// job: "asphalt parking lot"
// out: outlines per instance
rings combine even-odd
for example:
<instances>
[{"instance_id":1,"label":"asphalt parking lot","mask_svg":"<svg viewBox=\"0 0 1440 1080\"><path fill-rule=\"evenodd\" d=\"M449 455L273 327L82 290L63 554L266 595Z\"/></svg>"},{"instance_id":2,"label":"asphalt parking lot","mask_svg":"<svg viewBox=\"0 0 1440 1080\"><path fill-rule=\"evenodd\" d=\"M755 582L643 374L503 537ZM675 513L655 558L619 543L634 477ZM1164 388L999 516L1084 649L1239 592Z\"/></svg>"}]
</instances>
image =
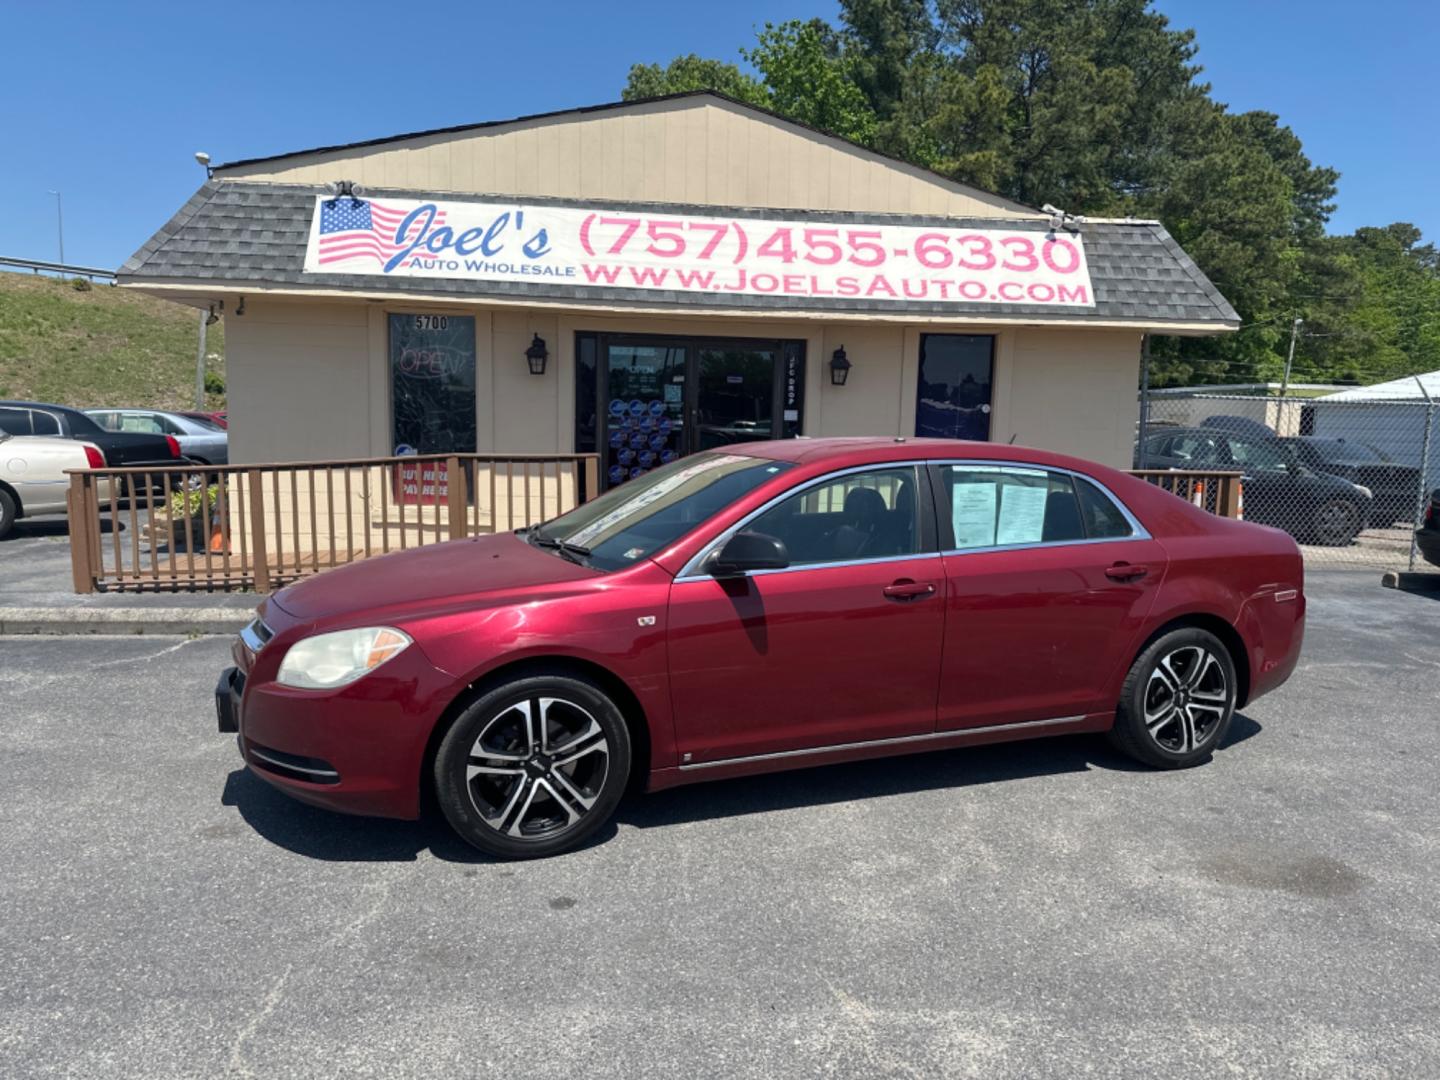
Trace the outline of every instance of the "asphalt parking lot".
<instances>
[{"instance_id":1,"label":"asphalt parking lot","mask_svg":"<svg viewBox=\"0 0 1440 1080\"><path fill-rule=\"evenodd\" d=\"M240 770L232 739L215 734L209 694L229 644L214 638L0 638L0 1075L7 1077L859 1076L864 1077L1440 1076L1440 728L1440 597L1381 590L1372 572L1312 574L1309 634L1301 668L1286 688L1246 709L1212 763L1180 774L1137 770L1090 737L1025 743L720 783L632 799L596 843L570 855L528 864L489 863L434 826L349 819L295 805Z\"/></svg>"}]
</instances>

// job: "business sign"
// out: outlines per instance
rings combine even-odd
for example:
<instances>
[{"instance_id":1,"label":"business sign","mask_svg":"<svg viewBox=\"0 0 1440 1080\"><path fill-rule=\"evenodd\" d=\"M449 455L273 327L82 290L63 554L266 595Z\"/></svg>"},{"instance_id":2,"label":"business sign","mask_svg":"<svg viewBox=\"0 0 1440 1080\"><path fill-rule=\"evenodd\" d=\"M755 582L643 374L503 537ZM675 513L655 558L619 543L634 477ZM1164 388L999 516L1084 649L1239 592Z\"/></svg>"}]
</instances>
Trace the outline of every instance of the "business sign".
<instances>
[{"instance_id":1,"label":"business sign","mask_svg":"<svg viewBox=\"0 0 1440 1080\"><path fill-rule=\"evenodd\" d=\"M800 300L838 298L897 303L1018 304L1089 308L1095 303L1082 238L1063 232L791 221L618 211L523 203L445 202L317 197L305 259L305 272L406 278L556 283L568 286L785 297Z\"/></svg>"},{"instance_id":2,"label":"business sign","mask_svg":"<svg viewBox=\"0 0 1440 1080\"><path fill-rule=\"evenodd\" d=\"M405 462L392 466L392 496L398 505L444 505L448 503L449 494L448 481L448 467L445 461L426 460L413 462Z\"/></svg>"}]
</instances>

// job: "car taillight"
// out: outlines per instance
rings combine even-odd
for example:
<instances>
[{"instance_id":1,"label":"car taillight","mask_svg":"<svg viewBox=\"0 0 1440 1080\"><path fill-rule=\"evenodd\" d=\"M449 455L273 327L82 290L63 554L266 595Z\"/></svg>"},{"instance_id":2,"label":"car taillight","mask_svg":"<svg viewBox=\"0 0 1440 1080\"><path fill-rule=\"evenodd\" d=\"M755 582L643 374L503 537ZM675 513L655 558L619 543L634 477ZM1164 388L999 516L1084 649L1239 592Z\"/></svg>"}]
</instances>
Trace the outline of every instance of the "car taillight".
<instances>
[{"instance_id":1,"label":"car taillight","mask_svg":"<svg viewBox=\"0 0 1440 1080\"><path fill-rule=\"evenodd\" d=\"M98 448L92 445L86 444L83 446L85 454L88 468L93 469L101 469L105 467L106 463L104 458Z\"/></svg>"},{"instance_id":2,"label":"car taillight","mask_svg":"<svg viewBox=\"0 0 1440 1080\"><path fill-rule=\"evenodd\" d=\"M166 435L165 438L172 458L179 458L181 454L180 446L177 439L173 436Z\"/></svg>"},{"instance_id":3,"label":"car taillight","mask_svg":"<svg viewBox=\"0 0 1440 1080\"><path fill-rule=\"evenodd\" d=\"M1433 498L1429 504L1423 523L1424 528L1433 528L1440 527L1440 506Z\"/></svg>"}]
</instances>

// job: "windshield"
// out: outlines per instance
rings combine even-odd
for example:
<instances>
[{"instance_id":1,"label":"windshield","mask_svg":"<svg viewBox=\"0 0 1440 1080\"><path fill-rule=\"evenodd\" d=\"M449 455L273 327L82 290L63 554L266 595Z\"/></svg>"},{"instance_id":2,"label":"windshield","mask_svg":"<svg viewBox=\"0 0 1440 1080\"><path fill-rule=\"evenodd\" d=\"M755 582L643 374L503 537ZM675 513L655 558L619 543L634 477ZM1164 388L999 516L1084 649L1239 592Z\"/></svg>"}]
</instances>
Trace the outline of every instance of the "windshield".
<instances>
[{"instance_id":1,"label":"windshield","mask_svg":"<svg viewBox=\"0 0 1440 1080\"><path fill-rule=\"evenodd\" d=\"M587 564L610 571L631 565L670 544L742 496L792 466L784 462L720 452L707 452L684 458L620 486L528 533L533 542L549 540L588 550Z\"/></svg>"}]
</instances>

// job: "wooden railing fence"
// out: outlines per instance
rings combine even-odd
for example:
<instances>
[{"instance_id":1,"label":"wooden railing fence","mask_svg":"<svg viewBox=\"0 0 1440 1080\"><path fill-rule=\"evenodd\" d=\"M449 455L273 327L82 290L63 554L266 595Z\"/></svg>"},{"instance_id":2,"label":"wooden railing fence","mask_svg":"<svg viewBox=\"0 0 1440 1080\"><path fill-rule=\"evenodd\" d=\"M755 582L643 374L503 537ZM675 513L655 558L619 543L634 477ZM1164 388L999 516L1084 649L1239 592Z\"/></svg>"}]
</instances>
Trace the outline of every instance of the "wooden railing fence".
<instances>
[{"instance_id":1,"label":"wooden railing fence","mask_svg":"<svg viewBox=\"0 0 1440 1080\"><path fill-rule=\"evenodd\" d=\"M598 466L595 454L462 454L255 465L116 468L72 471L68 494L73 584L78 593L98 591L272 589L323 569L398 550L531 525L564 513L598 493Z\"/></svg>"}]
</instances>

